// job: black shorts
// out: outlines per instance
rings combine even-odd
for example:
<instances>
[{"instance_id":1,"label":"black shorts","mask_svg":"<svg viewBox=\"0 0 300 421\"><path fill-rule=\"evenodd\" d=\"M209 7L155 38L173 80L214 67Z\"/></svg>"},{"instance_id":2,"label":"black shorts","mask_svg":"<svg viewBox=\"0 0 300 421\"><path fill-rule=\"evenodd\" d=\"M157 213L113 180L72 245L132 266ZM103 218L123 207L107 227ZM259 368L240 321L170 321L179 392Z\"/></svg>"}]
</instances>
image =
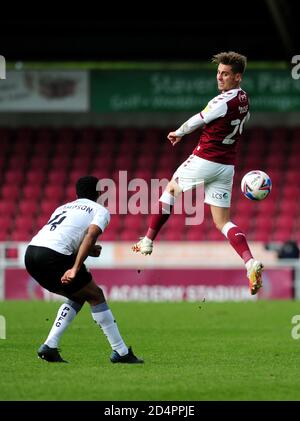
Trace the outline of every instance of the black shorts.
<instances>
[{"instance_id":1,"label":"black shorts","mask_svg":"<svg viewBox=\"0 0 300 421\"><path fill-rule=\"evenodd\" d=\"M48 248L44 247L29 245L27 248L25 255L25 265L28 272L42 287L54 293L58 292L62 293L71 294L78 291L86 285L92 280L92 276L84 264L81 267L75 278L68 284L64 284L61 282L61 278L67 270L72 268L76 259L76 255L65 255Z\"/></svg>"}]
</instances>

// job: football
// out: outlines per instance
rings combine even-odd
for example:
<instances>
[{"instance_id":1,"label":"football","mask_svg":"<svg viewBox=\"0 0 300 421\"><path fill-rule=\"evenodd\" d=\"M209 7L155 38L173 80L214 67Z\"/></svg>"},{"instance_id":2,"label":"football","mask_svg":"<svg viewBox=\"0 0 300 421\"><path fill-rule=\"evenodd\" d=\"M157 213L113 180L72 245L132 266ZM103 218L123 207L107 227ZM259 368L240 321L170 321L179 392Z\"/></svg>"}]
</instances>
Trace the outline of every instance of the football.
<instances>
[{"instance_id":1,"label":"football","mask_svg":"<svg viewBox=\"0 0 300 421\"><path fill-rule=\"evenodd\" d=\"M260 170L253 170L244 175L241 182L241 188L242 192L248 199L253 200L259 201L264 199L268 196L271 191L272 187L272 183L270 177L264 172Z\"/></svg>"}]
</instances>

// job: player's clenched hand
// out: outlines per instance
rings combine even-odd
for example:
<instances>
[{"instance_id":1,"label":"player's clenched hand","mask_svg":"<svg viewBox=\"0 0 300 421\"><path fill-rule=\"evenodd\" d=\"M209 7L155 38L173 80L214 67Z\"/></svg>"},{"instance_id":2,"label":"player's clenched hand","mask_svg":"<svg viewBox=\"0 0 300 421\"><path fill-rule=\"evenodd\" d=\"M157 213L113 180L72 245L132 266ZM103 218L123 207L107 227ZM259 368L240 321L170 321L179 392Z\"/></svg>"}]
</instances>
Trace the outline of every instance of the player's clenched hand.
<instances>
[{"instance_id":1,"label":"player's clenched hand","mask_svg":"<svg viewBox=\"0 0 300 421\"><path fill-rule=\"evenodd\" d=\"M75 277L77 273L76 269L72 269L74 268L67 270L63 276L62 275L61 281L62 283L67 284L71 282Z\"/></svg>"},{"instance_id":2,"label":"player's clenched hand","mask_svg":"<svg viewBox=\"0 0 300 421\"><path fill-rule=\"evenodd\" d=\"M182 138L181 136L177 136L176 133L177 132L170 132L167 137L170 141L172 145L173 146L179 142Z\"/></svg>"},{"instance_id":3,"label":"player's clenched hand","mask_svg":"<svg viewBox=\"0 0 300 421\"><path fill-rule=\"evenodd\" d=\"M101 245L95 245L93 246L92 246L89 252L89 256L94 257L99 257L101 253L102 247Z\"/></svg>"}]
</instances>

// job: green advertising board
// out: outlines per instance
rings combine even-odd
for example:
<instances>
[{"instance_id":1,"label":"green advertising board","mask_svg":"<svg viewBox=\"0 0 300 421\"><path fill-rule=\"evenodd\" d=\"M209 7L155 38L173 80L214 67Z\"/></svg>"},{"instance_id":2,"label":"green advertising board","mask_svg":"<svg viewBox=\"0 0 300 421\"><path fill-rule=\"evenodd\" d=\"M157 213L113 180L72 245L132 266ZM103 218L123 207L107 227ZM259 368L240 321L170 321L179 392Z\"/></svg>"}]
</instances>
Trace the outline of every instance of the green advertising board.
<instances>
[{"instance_id":1,"label":"green advertising board","mask_svg":"<svg viewBox=\"0 0 300 421\"><path fill-rule=\"evenodd\" d=\"M177 111L197 112L204 108L208 101L217 95L215 69L167 70L126 70L91 70L91 110L95 112L154 111L164 112ZM300 111L300 79L296 80L292 78L290 69L248 69L243 80L242 87L249 93L252 111Z\"/></svg>"}]
</instances>

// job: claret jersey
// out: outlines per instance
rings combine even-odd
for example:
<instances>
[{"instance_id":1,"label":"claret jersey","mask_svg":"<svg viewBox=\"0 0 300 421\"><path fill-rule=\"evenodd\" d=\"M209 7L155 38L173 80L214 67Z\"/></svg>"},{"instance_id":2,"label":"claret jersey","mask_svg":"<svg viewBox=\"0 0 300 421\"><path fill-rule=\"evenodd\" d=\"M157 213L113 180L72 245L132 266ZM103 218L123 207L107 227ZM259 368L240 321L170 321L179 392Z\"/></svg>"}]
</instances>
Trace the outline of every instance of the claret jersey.
<instances>
[{"instance_id":1,"label":"claret jersey","mask_svg":"<svg viewBox=\"0 0 300 421\"><path fill-rule=\"evenodd\" d=\"M200 114L205 123L202 129L198 145L194 150L193 154L210 161L225 164L235 164L236 148L237 144L241 137L243 131L244 123L250 118L248 97L245 91L239 88L227 91L217 96L211 100Z\"/></svg>"},{"instance_id":2,"label":"claret jersey","mask_svg":"<svg viewBox=\"0 0 300 421\"><path fill-rule=\"evenodd\" d=\"M110 215L108 210L96 202L86 199L81 198L63 205L59 207L54 211L49 220L33 238L30 243L30 245L46 247L66 255L69 255L77 252L84 237L88 229L91 224L97 225L103 232L110 221Z\"/></svg>"}]
</instances>

